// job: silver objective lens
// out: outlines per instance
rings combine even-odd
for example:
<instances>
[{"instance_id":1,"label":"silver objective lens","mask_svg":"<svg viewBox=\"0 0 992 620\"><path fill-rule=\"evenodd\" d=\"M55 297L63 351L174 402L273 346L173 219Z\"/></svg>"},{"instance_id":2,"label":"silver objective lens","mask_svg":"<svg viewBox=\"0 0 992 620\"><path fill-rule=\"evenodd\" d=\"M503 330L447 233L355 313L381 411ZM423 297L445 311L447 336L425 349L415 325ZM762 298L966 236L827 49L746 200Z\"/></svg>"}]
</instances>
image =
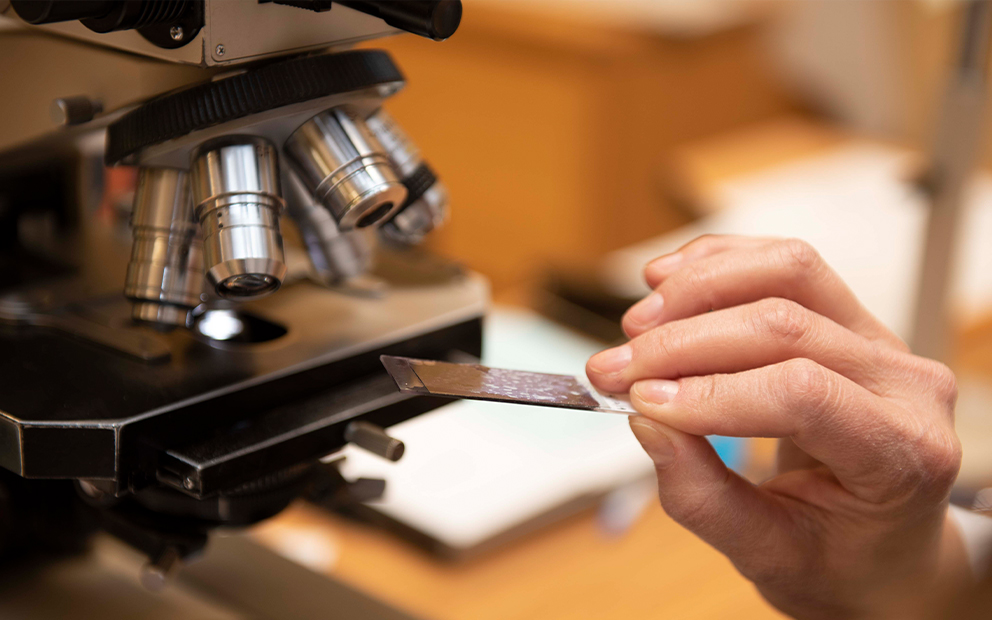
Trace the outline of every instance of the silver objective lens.
<instances>
[{"instance_id":1,"label":"silver objective lens","mask_svg":"<svg viewBox=\"0 0 992 620\"><path fill-rule=\"evenodd\" d=\"M133 230L132 254L127 270L124 294L132 301L132 315L135 319L164 325L181 326L186 324L189 311L198 304L203 282L203 268L201 242L192 213L188 176L184 171L168 168L142 168L139 172L131 219Z\"/></svg>"},{"instance_id":2,"label":"silver objective lens","mask_svg":"<svg viewBox=\"0 0 992 620\"><path fill-rule=\"evenodd\" d=\"M206 275L220 297L245 299L263 296L278 289L286 273L282 237L279 226L279 216L285 205L280 193L277 151L266 139L248 136L227 136L201 145L192 155L191 180L196 217L200 224L203 236Z\"/></svg>"},{"instance_id":3,"label":"silver objective lens","mask_svg":"<svg viewBox=\"0 0 992 620\"><path fill-rule=\"evenodd\" d=\"M285 177L285 189L288 213L296 224L304 241L315 273L322 282L329 285L338 284L364 273L370 266L372 259L372 248L364 232L358 230L342 233L326 208L316 202L304 184L294 172L288 171Z\"/></svg>"},{"instance_id":4,"label":"silver objective lens","mask_svg":"<svg viewBox=\"0 0 992 620\"><path fill-rule=\"evenodd\" d=\"M379 108L366 121L369 128L383 147L399 174L408 190L407 202L393 217L382 225L381 232L387 239L404 244L415 244L420 242L426 234L443 224L447 217L448 195L447 190L424 161L417 147L384 108Z\"/></svg>"},{"instance_id":5,"label":"silver objective lens","mask_svg":"<svg viewBox=\"0 0 992 620\"><path fill-rule=\"evenodd\" d=\"M319 114L298 128L286 142L285 149L310 193L328 209L342 232L378 225L387 220L405 201L408 192L399 180L387 156L364 122L355 118L339 107Z\"/></svg>"}]
</instances>

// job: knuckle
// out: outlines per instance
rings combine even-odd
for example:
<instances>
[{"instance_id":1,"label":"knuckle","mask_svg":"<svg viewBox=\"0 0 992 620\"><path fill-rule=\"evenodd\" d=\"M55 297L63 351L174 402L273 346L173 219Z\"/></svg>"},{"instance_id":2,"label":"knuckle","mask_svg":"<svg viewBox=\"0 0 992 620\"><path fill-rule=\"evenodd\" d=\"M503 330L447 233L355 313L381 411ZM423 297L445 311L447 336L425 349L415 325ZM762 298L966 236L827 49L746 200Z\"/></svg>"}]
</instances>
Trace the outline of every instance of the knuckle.
<instances>
[{"instance_id":1,"label":"knuckle","mask_svg":"<svg viewBox=\"0 0 992 620\"><path fill-rule=\"evenodd\" d=\"M960 441L955 433L949 430L943 430L932 433L928 442L927 478L931 486L941 493L945 492L950 489L956 479L961 466L962 452Z\"/></svg>"},{"instance_id":2,"label":"knuckle","mask_svg":"<svg viewBox=\"0 0 992 620\"><path fill-rule=\"evenodd\" d=\"M950 489L956 478L961 465L962 451L959 439L949 424L937 422L933 423L903 413L883 423L886 440L878 447L888 454L894 466L879 468L872 498L876 503L884 503L896 500L901 502L909 498L920 498L927 503L942 499Z\"/></svg>"},{"instance_id":3,"label":"knuckle","mask_svg":"<svg viewBox=\"0 0 992 620\"><path fill-rule=\"evenodd\" d=\"M883 357L882 362L898 371L907 387L916 395L924 394L930 397L932 402L941 407L945 416L953 420L954 409L958 395L958 388L956 376L950 368L944 364L930 359L917 356L907 352L892 351L890 355Z\"/></svg>"},{"instance_id":4,"label":"knuckle","mask_svg":"<svg viewBox=\"0 0 992 620\"><path fill-rule=\"evenodd\" d=\"M720 375L698 375L700 376L683 377L679 379L679 398L683 406L690 406L694 407L705 406L712 403L721 402L721 397L725 396Z\"/></svg>"},{"instance_id":5,"label":"knuckle","mask_svg":"<svg viewBox=\"0 0 992 620\"><path fill-rule=\"evenodd\" d=\"M631 341L634 351L634 359L652 366L656 365L659 361L664 360L676 363L681 357L680 353L685 350L687 343L687 335L685 330L679 323L675 322L661 325L635 338Z\"/></svg>"},{"instance_id":6,"label":"knuckle","mask_svg":"<svg viewBox=\"0 0 992 620\"><path fill-rule=\"evenodd\" d=\"M780 298L767 298L754 305L754 313L753 322L760 333L768 334L777 339L793 344L803 339L813 329L813 317L811 313L800 305L792 301Z\"/></svg>"},{"instance_id":7,"label":"knuckle","mask_svg":"<svg viewBox=\"0 0 992 620\"><path fill-rule=\"evenodd\" d=\"M791 238L780 241L777 246L778 251L785 264L797 271L803 273L815 270L821 265L822 260L819 254L813 246L807 242L800 239Z\"/></svg>"},{"instance_id":8,"label":"knuckle","mask_svg":"<svg viewBox=\"0 0 992 620\"><path fill-rule=\"evenodd\" d=\"M804 418L828 408L837 393L834 376L822 366L807 358L795 358L780 365L781 378L779 383L784 393L783 398L789 402L792 406L799 409Z\"/></svg>"},{"instance_id":9,"label":"knuckle","mask_svg":"<svg viewBox=\"0 0 992 620\"><path fill-rule=\"evenodd\" d=\"M915 496L924 497L928 502L932 497L941 498L949 491L957 477L960 468L962 453L960 442L952 429L941 427L923 427L903 433L904 458L913 465L901 468L893 473L894 478L890 483L886 499L892 497Z\"/></svg>"},{"instance_id":10,"label":"knuckle","mask_svg":"<svg viewBox=\"0 0 992 620\"><path fill-rule=\"evenodd\" d=\"M923 359L924 371L924 377L930 389L937 401L947 405L952 412L957 399L958 391L956 376L950 368L942 363L927 359Z\"/></svg>"},{"instance_id":11,"label":"knuckle","mask_svg":"<svg viewBox=\"0 0 992 620\"><path fill-rule=\"evenodd\" d=\"M679 271L663 284L661 288L662 297L670 299L691 299L700 300L703 307L711 309L715 308L714 288L711 284L709 274L697 265L692 265Z\"/></svg>"},{"instance_id":12,"label":"knuckle","mask_svg":"<svg viewBox=\"0 0 992 620\"><path fill-rule=\"evenodd\" d=\"M721 481L713 483L705 488L697 489L691 493L679 498L679 501L671 501L663 502L662 506L668 516L681 525L692 531L696 531L707 526L713 519L713 510L719 496L724 493L726 487L731 481L731 475L728 468L726 475Z\"/></svg>"},{"instance_id":13,"label":"knuckle","mask_svg":"<svg viewBox=\"0 0 992 620\"><path fill-rule=\"evenodd\" d=\"M720 382L717 375L707 375L696 379L693 386L699 402L709 403L716 402L720 394Z\"/></svg>"}]
</instances>

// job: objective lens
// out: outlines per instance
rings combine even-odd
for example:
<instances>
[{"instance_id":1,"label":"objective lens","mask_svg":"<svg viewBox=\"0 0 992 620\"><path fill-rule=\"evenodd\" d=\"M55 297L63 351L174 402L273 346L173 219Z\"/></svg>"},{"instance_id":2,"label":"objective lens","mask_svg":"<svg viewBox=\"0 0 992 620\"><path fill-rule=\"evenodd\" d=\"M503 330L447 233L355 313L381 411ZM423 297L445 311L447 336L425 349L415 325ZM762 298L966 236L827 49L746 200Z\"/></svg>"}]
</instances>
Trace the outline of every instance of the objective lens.
<instances>
[{"instance_id":1,"label":"objective lens","mask_svg":"<svg viewBox=\"0 0 992 620\"><path fill-rule=\"evenodd\" d=\"M314 272L320 281L328 285L335 285L362 274L370 267L372 260L372 249L363 231L340 232L337 225L326 208L316 202L306 187L296 174L290 171L285 176L285 187L288 213L296 224L306 246Z\"/></svg>"},{"instance_id":2,"label":"objective lens","mask_svg":"<svg viewBox=\"0 0 992 620\"><path fill-rule=\"evenodd\" d=\"M328 209L342 232L379 225L402 205L407 195L406 189L398 179L388 158L382 151L382 147L365 124L339 107L319 114L297 129L286 142L285 149L307 188L314 197Z\"/></svg>"},{"instance_id":3,"label":"objective lens","mask_svg":"<svg viewBox=\"0 0 992 620\"><path fill-rule=\"evenodd\" d=\"M204 240L204 259L207 276L220 297L245 299L263 296L279 289L286 272L279 218L285 203L280 195L278 162L276 149L265 139L249 136L226 136L202 145L193 153L191 175L195 214L200 224Z\"/></svg>"},{"instance_id":4,"label":"objective lens","mask_svg":"<svg viewBox=\"0 0 992 620\"><path fill-rule=\"evenodd\" d=\"M442 224L447 218L448 195L446 189L422 158L419 150L384 108L380 108L367 119L367 126L382 146L397 170L408 193L407 200L380 229L386 239L405 245L417 244L430 232Z\"/></svg>"},{"instance_id":5,"label":"objective lens","mask_svg":"<svg viewBox=\"0 0 992 620\"><path fill-rule=\"evenodd\" d=\"M142 168L139 172L131 219L133 230L132 254L127 270L124 294L132 301L132 315L135 319L170 326L181 326L186 324L189 311L199 303L203 274L201 247L196 224L192 217L192 205L187 174L182 170L167 168Z\"/></svg>"}]
</instances>

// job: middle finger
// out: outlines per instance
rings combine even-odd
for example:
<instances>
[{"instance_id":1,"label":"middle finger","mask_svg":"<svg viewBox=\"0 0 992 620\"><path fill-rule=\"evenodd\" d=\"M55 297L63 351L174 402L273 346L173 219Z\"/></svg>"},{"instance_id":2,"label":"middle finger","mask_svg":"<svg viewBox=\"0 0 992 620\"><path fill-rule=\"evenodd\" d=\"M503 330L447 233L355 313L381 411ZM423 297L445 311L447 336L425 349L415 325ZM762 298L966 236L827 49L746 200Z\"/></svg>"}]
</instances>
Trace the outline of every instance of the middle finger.
<instances>
[{"instance_id":1,"label":"middle finger","mask_svg":"<svg viewBox=\"0 0 992 620\"><path fill-rule=\"evenodd\" d=\"M879 356L884 354L879 345L790 300L769 298L757 302L716 311L664 324L637 337L625 344L592 356L587 365L587 374L596 388L613 393L624 393L638 380L651 378L672 379L689 376L739 372L796 358L808 358L882 396L888 384L878 370L892 365L879 363Z\"/></svg>"}]
</instances>

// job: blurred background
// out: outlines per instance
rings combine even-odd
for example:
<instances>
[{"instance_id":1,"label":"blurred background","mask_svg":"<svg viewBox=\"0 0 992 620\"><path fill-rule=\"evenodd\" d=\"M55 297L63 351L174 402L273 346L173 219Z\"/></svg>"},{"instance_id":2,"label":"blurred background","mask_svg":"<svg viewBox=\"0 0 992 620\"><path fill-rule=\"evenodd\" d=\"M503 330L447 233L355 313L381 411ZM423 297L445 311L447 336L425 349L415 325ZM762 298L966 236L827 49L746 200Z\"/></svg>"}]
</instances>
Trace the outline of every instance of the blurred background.
<instances>
[{"instance_id":1,"label":"blurred background","mask_svg":"<svg viewBox=\"0 0 992 620\"><path fill-rule=\"evenodd\" d=\"M946 0L466 0L461 30L443 45L405 34L365 45L393 51L410 84L388 106L440 173L453 196L450 222L431 236L427 247L487 276L495 303L487 327L484 361L495 365L580 374L587 356L622 338L618 318L647 289L640 278L642 264L705 232L803 237L815 245L872 311L903 338L911 338L927 227L927 179L942 102L949 91L966 2ZM334 514L301 504L254 530L254 537L293 560L371 594L417 617L444 619L667 618L779 618L727 561L668 519L655 502L651 467L621 420L595 414L572 414L457 403L393 428L411 449L396 466L353 451L346 454L348 474L387 478L385 499ZM967 506L987 500L992 481L992 265L992 140L990 124L974 123L977 168L963 188L961 223L950 247L947 302L952 334L944 355L961 380L959 431L965 441L965 464L954 499ZM51 99L70 90L73 63L115 62L100 97L109 109L160 88L172 76L182 84L189 69L108 55L93 47L66 57L48 42L36 52L58 54L62 75L51 83ZM713 439L726 461L756 482L772 474L773 442ZM3 125L2 147L51 128L46 110L28 110L14 89L5 89L0 115L20 114L23 123ZM9 84L27 78L10 66Z\"/></svg>"},{"instance_id":2,"label":"blurred background","mask_svg":"<svg viewBox=\"0 0 992 620\"><path fill-rule=\"evenodd\" d=\"M391 101L391 110L443 173L452 195L452 219L429 240L429 247L488 276L495 301L485 352L489 362L541 370L581 372L585 353L622 339L617 322L628 305L647 291L640 277L642 264L706 232L802 237L813 243L873 311L906 340L911 339L927 221L925 176L961 42L962 1L552 0L468 0L462 30L443 46L407 36L372 43L401 57L412 86ZM429 538L434 558L364 526L336 518L328 534L326 518L303 509L261 529L258 536L289 553L305 554L295 531L322 537L329 551L326 570L419 614L436 618L778 617L726 561L667 519L654 500L650 468L618 424L588 422L588 436L574 437L575 454L549 447L574 422L533 412L490 413L538 442L508 445L498 434L496 455L479 439L494 431L479 408L456 413L467 440L460 455L431 444L432 464L412 455L400 474L352 454L351 472L386 476L392 493L378 509ZM962 379L959 430L965 441L965 461L956 500L970 506L992 477L992 277L988 243L992 230L992 184L985 170L992 159L989 125L977 123L979 169L966 185L947 294L952 336L945 357ZM713 439L726 460L757 482L772 472L774 442ZM410 445L424 447L434 419L396 431ZM438 423L443 437L463 437ZM547 473L564 461L564 472ZM570 497L574 509L559 508Z\"/></svg>"}]
</instances>

